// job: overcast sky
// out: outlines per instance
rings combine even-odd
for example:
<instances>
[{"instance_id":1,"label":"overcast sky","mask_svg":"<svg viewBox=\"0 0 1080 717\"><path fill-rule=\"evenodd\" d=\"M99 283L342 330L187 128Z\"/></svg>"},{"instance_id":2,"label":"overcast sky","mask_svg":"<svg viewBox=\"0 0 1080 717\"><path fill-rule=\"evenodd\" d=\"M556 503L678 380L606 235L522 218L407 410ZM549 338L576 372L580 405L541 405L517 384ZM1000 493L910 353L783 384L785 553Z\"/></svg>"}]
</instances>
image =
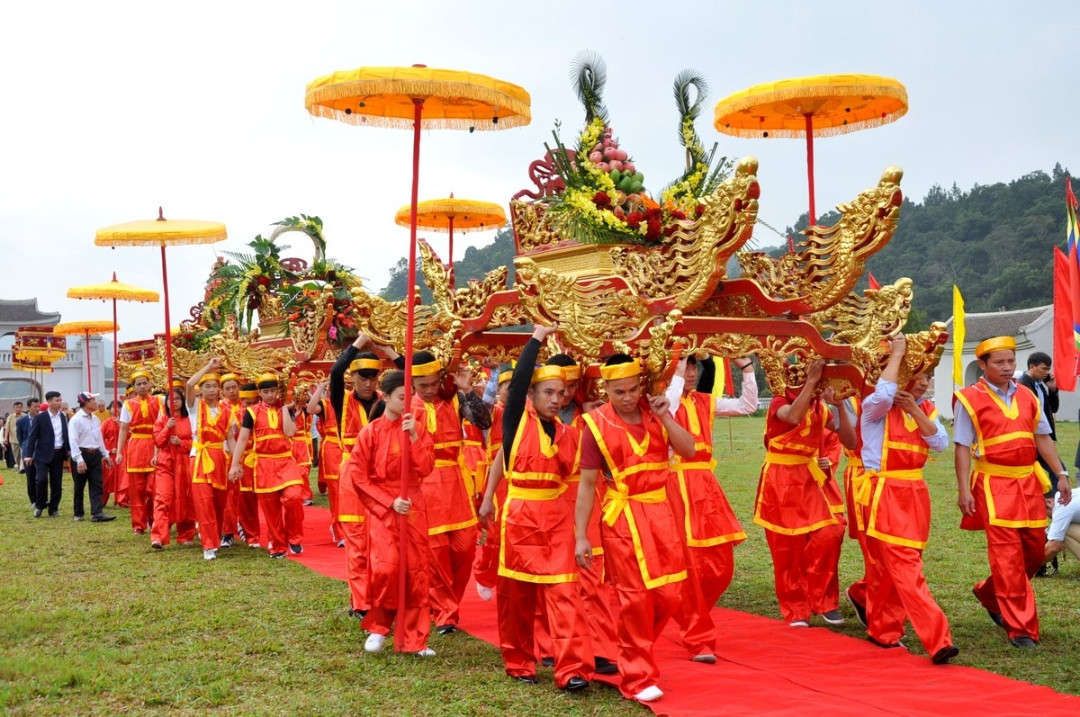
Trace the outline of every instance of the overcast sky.
<instances>
[{"instance_id":1,"label":"overcast sky","mask_svg":"<svg viewBox=\"0 0 1080 717\"><path fill-rule=\"evenodd\" d=\"M905 194L918 200L933 183L986 184L1080 159L1077 63L1080 29L1076 3L826 2L459 2L116 2L14 3L5 6L0 61L0 298L38 297L42 310L62 312L65 320L107 318L106 305L65 299L67 286L105 280L116 269L122 280L160 289L160 264L154 248L105 249L92 246L95 228L154 215L161 204L169 217L223 220L231 237L226 244L169 250L174 323L199 299L216 251L239 248L277 219L303 211L324 218L330 255L353 267L373 292L385 285L389 268L405 251L408 231L393 225L394 210L408 201L410 136L406 131L356 127L309 116L302 105L305 83L331 71L370 65L426 64L489 74L524 86L532 94L532 125L502 132L424 132L421 160L420 198L455 195L505 203L526 181L526 165L541 154L556 118L572 141L583 119L568 77L569 64L582 49L593 49L606 59L609 73L606 101L616 133L655 192L682 169L670 82L687 66L703 73L711 85L709 108L698 123L701 136L730 156L756 155L760 160L761 218L782 229L806 208L804 145L800 140L746 140L719 135L710 125L715 101L750 84L809 74L855 72L895 76L909 88L910 113L890 126L818 141L817 200L819 213L871 186L890 163L903 166ZM135 305L121 308L121 341L146 337L162 327L160 305ZM490 242L488 232L455 240L460 247ZM288 253L311 258L299 235ZM778 238L759 228L759 244L777 244Z\"/></svg>"}]
</instances>

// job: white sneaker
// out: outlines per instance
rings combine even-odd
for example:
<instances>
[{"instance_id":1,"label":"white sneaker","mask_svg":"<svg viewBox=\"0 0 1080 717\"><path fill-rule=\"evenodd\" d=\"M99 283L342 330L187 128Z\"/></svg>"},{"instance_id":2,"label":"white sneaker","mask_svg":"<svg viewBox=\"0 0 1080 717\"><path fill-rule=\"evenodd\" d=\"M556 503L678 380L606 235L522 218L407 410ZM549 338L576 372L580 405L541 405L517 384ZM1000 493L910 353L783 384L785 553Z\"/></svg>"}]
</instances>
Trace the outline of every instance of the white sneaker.
<instances>
[{"instance_id":1,"label":"white sneaker","mask_svg":"<svg viewBox=\"0 0 1080 717\"><path fill-rule=\"evenodd\" d=\"M375 633L371 633L365 641L363 651L370 653L377 653L382 651L386 637L383 635Z\"/></svg>"},{"instance_id":2,"label":"white sneaker","mask_svg":"<svg viewBox=\"0 0 1080 717\"><path fill-rule=\"evenodd\" d=\"M436 652L429 647L426 647L421 650L415 653L415 656L424 658L436 656Z\"/></svg>"},{"instance_id":3,"label":"white sneaker","mask_svg":"<svg viewBox=\"0 0 1080 717\"><path fill-rule=\"evenodd\" d=\"M204 560L208 561L213 560L217 558L217 553L216 549L203 549L203 556Z\"/></svg>"},{"instance_id":4,"label":"white sneaker","mask_svg":"<svg viewBox=\"0 0 1080 717\"><path fill-rule=\"evenodd\" d=\"M663 691L657 686L653 685L645 688L634 695L634 699L640 702L652 702L658 700L663 697Z\"/></svg>"},{"instance_id":5,"label":"white sneaker","mask_svg":"<svg viewBox=\"0 0 1080 717\"><path fill-rule=\"evenodd\" d=\"M476 587L477 592L480 598L485 601L490 601L493 596L493 588L485 586L477 582Z\"/></svg>"},{"instance_id":6,"label":"white sneaker","mask_svg":"<svg viewBox=\"0 0 1080 717\"><path fill-rule=\"evenodd\" d=\"M809 627L809 622L805 620L796 620L789 623L790 627L797 628L804 628Z\"/></svg>"}]
</instances>

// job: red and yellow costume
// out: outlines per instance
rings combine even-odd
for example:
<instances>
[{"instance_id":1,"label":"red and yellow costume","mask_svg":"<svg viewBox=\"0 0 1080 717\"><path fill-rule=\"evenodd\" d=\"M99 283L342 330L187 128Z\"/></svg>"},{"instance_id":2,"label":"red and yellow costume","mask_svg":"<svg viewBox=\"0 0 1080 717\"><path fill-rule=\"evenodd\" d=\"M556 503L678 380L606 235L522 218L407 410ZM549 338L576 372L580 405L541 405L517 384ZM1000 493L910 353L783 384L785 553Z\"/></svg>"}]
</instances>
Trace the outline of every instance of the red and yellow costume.
<instances>
[{"instance_id":1,"label":"red and yellow costume","mask_svg":"<svg viewBox=\"0 0 1080 717\"><path fill-rule=\"evenodd\" d=\"M827 570L821 570L822 556L829 552L834 532L821 529L840 525L830 506L830 500L824 489L828 477L817 464L828 413L823 402L813 402L799 424L793 426L777 417L778 409L792 402L792 398L777 396L771 402L766 420L765 436L766 456L759 480L753 521L764 528L773 561L775 588L782 617L789 622L809 620L812 613L824 613L839 606L825 602L831 576Z\"/></svg>"},{"instance_id":2,"label":"red and yellow costume","mask_svg":"<svg viewBox=\"0 0 1080 717\"><path fill-rule=\"evenodd\" d=\"M574 556L575 539L573 511L562 496L569 490L565 477L573 472L579 451L577 429L554 422L554 440L548 437L532 404L528 402L516 433L510 455L506 461L507 496L501 512L497 604L501 652L507 674L515 677L536 675L536 655L534 637L535 615L538 607L544 616L555 663L555 683L563 688L571 677L588 675L592 670L590 645L581 596L576 585L578 574Z\"/></svg>"},{"instance_id":3,"label":"red and yellow costume","mask_svg":"<svg viewBox=\"0 0 1080 717\"><path fill-rule=\"evenodd\" d=\"M461 452L462 460L462 474L466 484L473 486L474 496L482 495L486 482L488 462L487 453L483 430L467 420L462 420L463 439Z\"/></svg>"},{"instance_id":4,"label":"red and yellow costume","mask_svg":"<svg viewBox=\"0 0 1080 717\"><path fill-rule=\"evenodd\" d=\"M368 560L370 576L369 591L370 609L364 620L364 628L373 633L388 635L396 619L395 648L402 652L418 652L426 647L430 628L429 595L430 566L433 559L429 545L424 493L421 488L421 477L429 474L434 468L433 439L422 422L416 424L417 439L411 443L412 471L406 498L413 503L403 520L391 507L400 493L403 432L400 418L392 421L384 416L365 426L351 452L351 460L346 464L343 484L350 483L363 504L372 545ZM406 557L407 561L405 615L399 615L400 526L403 521L408 527Z\"/></svg>"},{"instance_id":5,"label":"red and yellow costume","mask_svg":"<svg viewBox=\"0 0 1080 717\"><path fill-rule=\"evenodd\" d=\"M304 501L312 500L313 495L310 483L310 473L313 451L313 440L311 434L310 418L306 412L299 409L294 417L296 432L292 438L292 450L294 460L303 473L302 497Z\"/></svg>"},{"instance_id":6,"label":"red and yellow costume","mask_svg":"<svg viewBox=\"0 0 1080 717\"><path fill-rule=\"evenodd\" d=\"M839 561L846 529L845 508L845 499L836 479L836 468L839 463L842 450L839 434L826 425L823 429L823 440L818 457L828 460L828 467L821 468L826 477L823 489L832 512L837 521L837 525L822 527L817 538L820 548L809 565L809 572L823 574L823 592L819 604L820 608L813 611L819 613L839 607Z\"/></svg>"},{"instance_id":7,"label":"red and yellow costume","mask_svg":"<svg viewBox=\"0 0 1080 717\"><path fill-rule=\"evenodd\" d=\"M367 592L369 539L364 510L354 485L347 485L339 479L332 482L331 490L336 506L339 536L344 536L347 566L347 578L350 590L350 602L353 610L368 610L370 602ZM341 439L344 463L339 468L339 475L348 463L362 431L370 422L366 408L356 397L354 391L347 390L343 400L344 421L341 427ZM324 412L330 404L326 401L324 407Z\"/></svg>"},{"instance_id":8,"label":"red and yellow costume","mask_svg":"<svg viewBox=\"0 0 1080 717\"><path fill-rule=\"evenodd\" d=\"M475 553L477 519L473 500L474 486L467 485L461 467L462 427L456 395L452 400L435 399L431 404L414 395L412 410L416 418L434 438L435 467L421 482L427 507L428 531L434 558L431 586L431 603L435 624L439 626L458 624L458 606L469 580Z\"/></svg>"},{"instance_id":9,"label":"red and yellow costume","mask_svg":"<svg viewBox=\"0 0 1080 717\"><path fill-rule=\"evenodd\" d=\"M862 450L861 429L861 399L852 396L840 410L850 409L854 419L856 442L854 449L842 448L845 459L845 466L843 476L845 503L847 514L847 527L849 537L857 541L863 558L864 570L863 576L851 584L847 590L848 597L858 605L865 607L867 599L867 571L871 561L866 545L865 536L865 517L863 508L857 505L854 498L855 493L865 489L860 488L863 482L868 480L864 473L861 455Z\"/></svg>"},{"instance_id":10,"label":"red and yellow costume","mask_svg":"<svg viewBox=\"0 0 1080 717\"><path fill-rule=\"evenodd\" d=\"M259 497L255 490L255 460L253 439L249 441L242 455L243 472L239 481L229 481L222 523L229 530L222 529L222 535L232 535L239 528L243 533L245 541L249 546L259 546L261 539L261 527ZM241 405L230 406L237 433L240 429L246 407ZM258 395L256 391L242 391L241 398L255 399Z\"/></svg>"},{"instance_id":11,"label":"red and yellow costume","mask_svg":"<svg viewBox=\"0 0 1080 717\"><path fill-rule=\"evenodd\" d=\"M128 479L128 499L130 507L132 529L140 533L146 530L148 521L147 506L151 496L147 486L155 467L151 466L154 450L154 426L162 405L158 397L151 395L144 397L133 397L124 403L130 418L127 434L127 441L123 451L124 463Z\"/></svg>"},{"instance_id":12,"label":"red and yellow costume","mask_svg":"<svg viewBox=\"0 0 1080 717\"><path fill-rule=\"evenodd\" d=\"M1035 394L1023 387L1017 387L1009 406L982 380L955 393L955 408L966 410L974 427L976 439L971 478L971 488L976 510L974 521L966 517L960 527L986 531L990 576L975 586L976 595L986 610L1002 615L1010 639L1026 636L1038 641L1039 625L1034 593L1030 579L1042 564L1047 520L1043 494L1050 489L1049 481L1038 462L1034 435L1040 416L1040 407Z\"/></svg>"},{"instance_id":13,"label":"red and yellow costume","mask_svg":"<svg viewBox=\"0 0 1080 717\"><path fill-rule=\"evenodd\" d=\"M127 506L127 476L123 466L117 464L115 459L120 427L118 419L110 415L101 425L102 437L111 462L108 467L103 466L103 488L102 505L107 504L110 494L114 496L114 505L121 506Z\"/></svg>"},{"instance_id":14,"label":"red and yellow costume","mask_svg":"<svg viewBox=\"0 0 1080 717\"><path fill-rule=\"evenodd\" d=\"M668 497L667 486L671 484L667 431L643 401L640 408L641 424L629 424L622 420L611 405L607 404L585 414L584 420L611 476L604 498L601 531L606 573L614 588L619 604L617 663L621 677L620 690L628 699L645 688L657 684L659 673L653 654L653 647L668 619L680 608L682 587L679 583L687 579L687 561L681 526L677 522Z\"/></svg>"},{"instance_id":15,"label":"red and yellow costume","mask_svg":"<svg viewBox=\"0 0 1080 717\"><path fill-rule=\"evenodd\" d=\"M342 539L343 531L339 524L338 483L341 466L347 453L342 444L342 437L337 416L330 399L322 399L319 424L321 434L318 479L320 483L325 484L331 516L331 537L335 542ZM348 391L345 398L345 407L352 392Z\"/></svg>"},{"instance_id":16,"label":"red and yellow costume","mask_svg":"<svg viewBox=\"0 0 1080 717\"><path fill-rule=\"evenodd\" d=\"M171 524L176 526L177 542L183 544L193 542L195 533L195 515L193 506L189 454L192 444L191 420L185 416L176 416L176 425L170 429L167 425L170 418L163 409L155 422L154 439L157 450L155 470L154 513L151 537L153 541L163 546L169 544ZM175 446L169 439L174 436L181 442Z\"/></svg>"},{"instance_id":17,"label":"red and yellow costume","mask_svg":"<svg viewBox=\"0 0 1080 717\"><path fill-rule=\"evenodd\" d=\"M675 614L685 643L692 655L715 652L716 628L709 613L731 582L734 566L733 547L747 538L715 476L716 461L713 457L712 429L715 409L715 397L704 392L692 391L681 398L675 417L676 422L693 436L696 454L691 459L673 456L673 470L668 487L676 517L688 548L689 576L682 584L684 608Z\"/></svg>"},{"instance_id":18,"label":"red and yellow costume","mask_svg":"<svg viewBox=\"0 0 1080 717\"><path fill-rule=\"evenodd\" d=\"M485 538L482 545L478 546L476 562L473 569L473 576L478 584L487 587L494 587L497 577L499 546L499 520L502 507L506 497L506 481L500 481L495 488L494 504L495 512L485 530ZM492 407L492 424L489 430L485 461L485 465L489 467L493 464L496 456L502 445L502 420L504 409L503 404L497 403ZM485 475L483 484L486 489L486 479Z\"/></svg>"},{"instance_id":19,"label":"red and yellow costume","mask_svg":"<svg viewBox=\"0 0 1080 717\"><path fill-rule=\"evenodd\" d=\"M193 509L198 524L201 541L204 550L219 548L228 495L228 477L229 461L225 448L226 439L232 415L230 404L221 399L214 411L201 399L196 402L196 434L191 445L194 454L190 460Z\"/></svg>"},{"instance_id":20,"label":"red and yellow costume","mask_svg":"<svg viewBox=\"0 0 1080 717\"><path fill-rule=\"evenodd\" d=\"M292 457L291 441L283 432L284 417L282 406L269 406L261 402L246 410L252 420L251 439L254 443L254 491L257 495L265 529L264 543L271 554L284 553L287 544L298 545L302 543L303 533L302 476Z\"/></svg>"},{"instance_id":21,"label":"red and yellow costume","mask_svg":"<svg viewBox=\"0 0 1080 717\"><path fill-rule=\"evenodd\" d=\"M866 543L872 560L868 563L868 634L880 644L896 644L903 635L905 619L909 619L917 635L930 656L953 644L947 619L930 592L923 573L922 554L929 536L931 507L930 494L921 472L929 457L929 448L915 420L895 404L886 415L880 469L867 472L869 498L860 494L861 502L869 504L865 525ZM931 420L937 420L937 410L930 401L923 401L918 405Z\"/></svg>"}]
</instances>

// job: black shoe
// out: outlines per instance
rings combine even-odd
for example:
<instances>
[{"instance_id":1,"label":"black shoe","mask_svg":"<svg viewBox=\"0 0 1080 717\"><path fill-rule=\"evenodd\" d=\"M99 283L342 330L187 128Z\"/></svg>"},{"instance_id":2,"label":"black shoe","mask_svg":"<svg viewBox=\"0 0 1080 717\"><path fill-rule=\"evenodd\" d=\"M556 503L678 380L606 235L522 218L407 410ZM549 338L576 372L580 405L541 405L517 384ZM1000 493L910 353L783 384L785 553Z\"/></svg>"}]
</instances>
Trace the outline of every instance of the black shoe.
<instances>
[{"instance_id":1,"label":"black shoe","mask_svg":"<svg viewBox=\"0 0 1080 717\"><path fill-rule=\"evenodd\" d=\"M960 653L959 649L953 645L949 645L938 650L931 658L932 663L936 665L945 664L949 662Z\"/></svg>"},{"instance_id":2,"label":"black shoe","mask_svg":"<svg viewBox=\"0 0 1080 717\"><path fill-rule=\"evenodd\" d=\"M458 629L456 625L446 624L448 625L437 626L437 633L440 635L449 635L455 633Z\"/></svg>"},{"instance_id":3,"label":"black shoe","mask_svg":"<svg viewBox=\"0 0 1080 717\"><path fill-rule=\"evenodd\" d=\"M352 617L357 619L362 620L366 617L367 611L365 610L350 609L348 612L349 617Z\"/></svg>"},{"instance_id":4,"label":"black shoe","mask_svg":"<svg viewBox=\"0 0 1080 717\"><path fill-rule=\"evenodd\" d=\"M33 514L34 518L40 518L42 515L43 511L44 510L35 508Z\"/></svg>"},{"instance_id":5,"label":"black shoe","mask_svg":"<svg viewBox=\"0 0 1080 717\"><path fill-rule=\"evenodd\" d=\"M901 640L894 643L886 643L878 640L871 636L867 636L867 640L876 646L885 649L889 649L902 648L906 649L906 646Z\"/></svg>"},{"instance_id":6,"label":"black shoe","mask_svg":"<svg viewBox=\"0 0 1080 717\"><path fill-rule=\"evenodd\" d=\"M51 518L55 518L59 515L58 511L50 511L47 516Z\"/></svg>"},{"instance_id":7,"label":"black shoe","mask_svg":"<svg viewBox=\"0 0 1080 717\"><path fill-rule=\"evenodd\" d=\"M98 514L91 517L91 522L108 522L116 519L115 515Z\"/></svg>"},{"instance_id":8,"label":"black shoe","mask_svg":"<svg viewBox=\"0 0 1080 717\"><path fill-rule=\"evenodd\" d=\"M541 658L541 665L549 668L554 666L555 662L554 657L546 656Z\"/></svg>"},{"instance_id":9,"label":"black shoe","mask_svg":"<svg viewBox=\"0 0 1080 717\"><path fill-rule=\"evenodd\" d=\"M538 679L534 676L525 675L523 676L518 676L514 677L515 680L524 683L533 685L538 684Z\"/></svg>"},{"instance_id":10,"label":"black shoe","mask_svg":"<svg viewBox=\"0 0 1080 717\"><path fill-rule=\"evenodd\" d=\"M1005 629L1006 626L1002 617L1001 614L990 610L984 607L984 609L992 621L1000 628ZM973 588L972 592L978 600L978 595Z\"/></svg>"},{"instance_id":11,"label":"black shoe","mask_svg":"<svg viewBox=\"0 0 1080 717\"><path fill-rule=\"evenodd\" d=\"M1021 649L1035 649L1039 643L1029 636L1021 636L1019 637L1010 639L1010 644L1014 647Z\"/></svg>"},{"instance_id":12,"label":"black shoe","mask_svg":"<svg viewBox=\"0 0 1080 717\"><path fill-rule=\"evenodd\" d=\"M294 555L298 555L303 553L303 548L301 544L289 544L289 549Z\"/></svg>"},{"instance_id":13,"label":"black shoe","mask_svg":"<svg viewBox=\"0 0 1080 717\"><path fill-rule=\"evenodd\" d=\"M234 540L232 534L227 534L222 537L219 548L228 548L234 546ZM284 555L284 553L281 554Z\"/></svg>"},{"instance_id":14,"label":"black shoe","mask_svg":"<svg viewBox=\"0 0 1080 717\"><path fill-rule=\"evenodd\" d=\"M601 675L614 675L618 674L617 664L605 657L600 656L596 656L595 659L594 673Z\"/></svg>"},{"instance_id":15,"label":"black shoe","mask_svg":"<svg viewBox=\"0 0 1080 717\"><path fill-rule=\"evenodd\" d=\"M849 587L845 594L856 615L857 618L864 627L868 626L865 606L853 598Z\"/></svg>"},{"instance_id":16,"label":"black shoe","mask_svg":"<svg viewBox=\"0 0 1080 717\"><path fill-rule=\"evenodd\" d=\"M287 556L285 552L276 552L274 553L270 553L270 557L273 559L283 559Z\"/></svg>"},{"instance_id":17,"label":"black shoe","mask_svg":"<svg viewBox=\"0 0 1080 717\"><path fill-rule=\"evenodd\" d=\"M162 544L159 542L155 541L151 543L151 548L155 550L160 551L164 549Z\"/></svg>"},{"instance_id":18,"label":"black shoe","mask_svg":"<svg viewBox=\"0 0 1080 717\"><path fill-rule=\"evenodd\" d=\"M569 679L565 685L561 689L566 692L577 692L586 689L589 685L589 681L579 676L575 675Z\"/></svg>"}]
</instances>

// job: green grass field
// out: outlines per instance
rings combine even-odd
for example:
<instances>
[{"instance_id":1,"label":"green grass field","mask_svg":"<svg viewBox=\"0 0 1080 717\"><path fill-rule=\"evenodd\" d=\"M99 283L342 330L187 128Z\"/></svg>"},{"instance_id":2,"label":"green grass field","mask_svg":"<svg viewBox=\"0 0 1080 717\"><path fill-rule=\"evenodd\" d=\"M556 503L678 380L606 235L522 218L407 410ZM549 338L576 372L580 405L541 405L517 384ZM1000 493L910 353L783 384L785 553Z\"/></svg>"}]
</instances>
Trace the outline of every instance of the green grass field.
<instances>
[{"instance_id":1,"label":"green grass field","mask_svg":"<svg viewBox=\"0 0 1080 717\"><path fill-rule=\"evenodd\" d=\"M272 561L262 553L241 547L222 551L220 560L205 564L195 546L152 553L146 537L132 537L124 510L112 524L73 523L68 479L59 519L33 519L26 500L24 477L5 470L0 504L0 709L15 714L197 713L212 709L223 714L644 714L609 688L595 687L585 696L568 697L555 691L546 670L540 686L517 685L504 676L496 649L462 634L431 639L438 656L426 661L390 654L365 656L357 623L346 616L346 587L289 561ZM1043 635L1041 647L1031 653L1012 649L972 596L971 585L987 573L983 534L959 531L950 455L942 455L928 469L936 513L926 561L928 581L949 618L961 654L957 662L1080 695L1080 661L1074 656L1080 633L1077 611L1080 565L1069 555L1059 576L1036 580ZM722 602L726 607L777 617L769 556L761 530L750 524L751 505L761 454L761 418L718 420L716 442L722 482L750 537L736 552L736 578ZM857 545L846 540L840 576L845 585L862 573ZM1058 438L1067 462L1071 464L1078 436L1077 424L1063 424ZM861 628L852 617L841 632L861 638ZM914 651L922 651L913 635L906 640Z\"/></svg>"}]
</instances>

